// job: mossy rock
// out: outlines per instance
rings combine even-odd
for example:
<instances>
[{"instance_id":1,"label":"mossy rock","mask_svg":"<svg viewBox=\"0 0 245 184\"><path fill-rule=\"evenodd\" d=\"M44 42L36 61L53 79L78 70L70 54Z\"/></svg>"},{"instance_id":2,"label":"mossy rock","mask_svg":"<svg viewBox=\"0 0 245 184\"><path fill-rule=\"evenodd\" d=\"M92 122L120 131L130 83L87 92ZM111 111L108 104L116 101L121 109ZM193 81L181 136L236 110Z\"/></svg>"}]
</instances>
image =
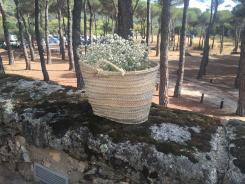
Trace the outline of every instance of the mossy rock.
<instances>
[{"instance_id":1,"label":"mossy rock","mask_svg":"<svg viewBox=\"0 0 245 184\"><path fill-rule=\"evenodd\" d=\"M166 154L171 153L178 156L183 155L187 157L194 162L197 162L194 156L196 152L209 152L211 148L210 142L220 123L218 119L213 118L196 113L166 108L160 106L155 104L152 104L148 121L144 123L135 125L130 125L120 124L101 117L96 116L93 114L91 106L85 98L81 98L81 95L77 93L67 94L69 90L75 91L75 89L62 86L62 90L59 90L47 95L38 90L39 84L40 86L44 83L35 83L36 91L32 92L43 94L40 98L36 99L30 98L33 94L28 90L20 90L16 88L12 97L16 100L15 109L20 115L27 108L37 109L33 118L40 118L44 117L49 113L53 113L54 117L48 123L52 130L54 135L59 138L63 137L67 131L76 129L80 127L87 127L91 133L95 136L102 134L108 135L114 143L129 141L133 143L146 143L155 146L158 151ZM152 137L150 128L154 125L159 125L163 123L168 124L174 124L178 126L187 128L191 135L191 139L184 144L171 141L157 141ZM7 76L5 80L1 80L0 83L9 82L7 83L15 82L21 79L28 81L32 81L32 80L16 76ZM10 87L6 87L1 90L7 93L14 91ZM192 130L192 127L198 127L201 132L196 132Z\"/></svg>"}]
</instances>

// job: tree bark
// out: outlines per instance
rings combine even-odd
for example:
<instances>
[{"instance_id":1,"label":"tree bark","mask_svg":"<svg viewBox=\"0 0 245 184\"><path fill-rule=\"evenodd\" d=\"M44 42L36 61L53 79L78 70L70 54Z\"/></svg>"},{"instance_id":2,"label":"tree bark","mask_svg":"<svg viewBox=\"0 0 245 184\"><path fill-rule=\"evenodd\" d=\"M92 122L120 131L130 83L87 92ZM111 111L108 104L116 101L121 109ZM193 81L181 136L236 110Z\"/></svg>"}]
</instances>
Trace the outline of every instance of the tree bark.
<instances>
[{"instance_id":1,"label":"tree bark","mask_svg":"<svg viewBox=\"0 0 245 184\"><path fill-rule=\"evenodd\" d=\"M174 92L174 97L179 97L181 96L181 92L183 84L184 74L185 56L185 45L186 31L187 19L187 15L189 4L189 0L184 0L184 7L183 12L182 25L180 39L180 48L179 63L179 67L177 73L177 79Z\"/></svg>"},{"instance_id":2,"label":"tree bark","mask_svg":"<svg viewBox=\"0 0 245 184\"><path fill-rule=\"evenodd\" d=\"M241 116L245 116L245 27L241 35L241 45L240 62L239 80L239 95L237 111L236 110L237 115Z\"/></svg>"},{"instance_id":3,"label":"tree bark","mask_svg":"<svg viewBox=\"0 0 245 184\"><path fill-rule=\"evenodd\" d=\"M132 0L118 0L118 27L117 32L118 30L118 35L124 38L124 39L128 39L132 36L132 32L131 30L133 27L133 21L132 4Z\"/></svg>"},{"instance_id":4,"label":"tree bark","mask_svg":"<svg viewBox=\"0 0 245 184\"><path fill-rule=\"evenodd\" d=\"M241 63L241 59L239 59L238 67L237 70L237 74L235 80L235 88L238 89L239 89L240 75Z\"/></svg>"},{"instance_id":5,"label":"tree bark","mask_svg":"<svg viewBox=\"0 0 245 184\"><path fill-rule=\"evenodd\" d=\"M84 34L85 48L85 55L87 52L87 39L88 41L87 36L87 17L86 10L87 4L87 0L84 0L83 10L84 12Z\"/></svg>"},{"instance_id":6,"label":"tree bark","mask_svg":"<svg viewBox=\"0 0 245 184\"><path fill-rule=\"evenodd\" d=\"M180 28L178 31L178 38L176 46L176 49L174 50L178 51L179 50L180 40Z\"/></svg>"},{"instance_id":7,"label":"tree bark","mask_svg":"<svg viewBox=\"0 0 245 184\"><path fill-rule=\"evenodd\" d=\"M190 35L190 43L189 47L192 47L193 45L193 35Z\"/></svg>"},{"instance_id":8,"label":"tree bark","mask_svg":"<svg viewBox=\"0 0 245 184\"><path fill-rule=\"evenodd\" d=\"M67 6L68 18L67 16L68 20L67 26L68 28L68 36L67 34L68 40L68 49L69 65L69 69L70 71L74 69L74 57L73 53L72 38L72 16L70 0L67 0Z\"/></svg>"},{"instance_id":9,"label":"tree bark","mask_svg":"<svg viewBox=\"0 0 245 184\"><path fill-rule=\"evenodd\" d=\"M172 42L173 46L172 44L172 50L175 51L175 45L176 47L175 42L175 33L173 29L172 36Z\"/></svg>"},{"instance_id":10,"label":"tree bark","mask_svg":"<svg viewBox=\"0 0 245 184\"><path fill-rule=\"evenodd\" d=\"M199 43L198 48L201 48L203 46L201 45L202 39L202 33L199 38Z\"/></svg>"},{"instance_id":11,"label":"tree bark","mask_svg":"<svg viewBox=\"0 0 245 184\"><path fill-rule=\"evenodd\" d=\"M51 58L51 52L49 44L49 32L48 28L49 30L48 20L49 10L48 12L49 7L48 2L49 4L49 0L45 0L45 38L46 48L47 60L47 64L51 64L52 63Z\"/></svg>"},{"instance_id":12,"label":"tree bark","mask_svg":"<svg viewBox=\"0 0 245 184\"><path fill-rule=\"evenodd\" d=\"M49 77L46 67L44 55L44 51L42 43L42 39L40 31L40 24L39 19L40 21L39 8L39 0L35 0L35 32L37 43L40 59L42 72L43 73L44 81L49 81Z\"/></svg>"},{"instance_id":13,"label":"tree bark","mask_svg":"<svg viewBox=\"0 0 245 184\"><path fill-rule=\"evenodd\" d=\"M146 42L147 46L149 46L149 42L150 30L150 0L147 0L147 19L146 34Z\"/></svg>"},{"instance_id":14,"label":"tree bark","mask_svg":"<svg viewBox=\"0 0 245 184\"><path fill-rule=\"evenodd\" d=\"M210 19L208 27L206 31L206 34L204 44L203 55L200 66L198 74L197 79L202 79L205 74L206 76L206 68L208 64L209 60L209 49L210 51L209 43L209 39L211 31L212 31L213 25L215 21L217 13L218 5L219 5L219 1L217 0L211 0L211 12Z\"/></svg>"},{"instance_id":15,"label":"tree bark","mask_svg":"<svg viewBox=\"0 0 245 184\"><path fill-rule=\"evenodd\" d=\"M152 13L152 9L150 9L150 15L151 19L150 17L151 22L150 20L150 25L151 39L151 43L155 42L154 41L153 27L153 22Z\"/></svg>"},{"instance_id":16,"label":"tree bark","mask_svg":"<svg viewBox=\"0 0 245 184\"><path fill-rule=\"evenodd\" d=\"M140 0L136 0L135 4L132 10L132 11L133 16L138 6Z\"/></svg>"},{"instance_id":17,"label":"tree bark","mask_svg":"<svg viewBox=\"0 0 245 184\"><path fill-rule=\"evenodd\" d=\"M12 48L10 42L10 35L8 29L7 20L7 16L5 12L2 0L0 0L0 10L2 17L2 22L4 34L5 41L8 53L9 62L9 66L10 65L14 64L14 56Z\"/></svg>"},{"instance_id":18,"label":"tree bark","mask_svg":"<svg viewBox=\"0 0 245 184\"><path fill-rule=\"evenodd\" d=\"M118 16L117 18L118 14L118 7L115 1L116 0L112 0L112 1L114 8L115 11L112 11L111 17L112 21L112 26L113 24L112 29L112 34L119 32L117 31L118 27ZM115 21L114 25L113 26L114 19Z\"/></svg>"},{"instance_id":19,"label":"tree bark","mask_svg":"<svg viewBox=\"0 0 245 184\"><path fill-rule=\"evenodd\" d=\"M169 43L170 23L171 13L170 15L171 0L163 0L162 3L161 22L161 36L160 55L160 77L159 96L159 104L164 106L166 107L167 106L169 102L168 93L169 78L168 65L168 49Z\"/></svg>"},{"instance_id":20,"label":"tree bark","mask_svg":"<svg viewBox=\"0 0 245 184\"><path fill-rule=\"evenodd\" d=\"M88 4L90 16L89 21L89 34L91 44L93 40L92 37L92 31L93 19L93 15L92 8L90 2L90 0L88 0ZM112 21L113 23L113 19L112 17Z\"/></svg>"},{"instance_id":21,"label":"tree bark","mask_svg":"<svg viewBox=\"0 0 245 184\"><path fill-rule=\"evenodd\" d=\"M96 13L94 13L94 29L96 38L97 40L97 26Z\"/></svg>"},{"instance_id":22,"label":"tree bark","mask_svg":"<svg viewBox=\"0 0 245 184\"><path fill-rule=\"evenodd\" d=\"M241 34L241 28L237 26L236 25L235 34L235 40L234 38L235 42L235 46L233 50L234 53L237 53L238 51L240 40L240 34L241 36L240 32Z\"/></svg>"},{"instance_id":23,"label":"tree bark","mask_svg":"<svg viewBox=\"0 0 245 184\"><path fill-rule=\"evenodd\" d=\"M33 48L35 49L36 48L35 45L35 40L34 35L31 35L31 43Z\"/></svg>"},{"instance_id":24,"label":"tree bark","mask_svg":"<svg viewBox=\"0 0 245 184\"><path fill-rule=\"evenodd\" d=\"M201 47L203 50L204 46L205 34L203 34L201 43Z\"/></svg>"},{"instance_id":25,"label":"tree bark","mask_svg":"<svg viewBox=\"0 0 245 184\"><path fill-rule=\"evenodd\" d=\"M159 56L159 47L160 43L159 45L160 40L159 42L160 38L160 36L161 30L159 26L157 37L156 50L156 56Z\"/></svg>"},{"instance_id":26,"label":"tree bark","mask_svg":"<svg viewBox=\"0 0 245 184\"><path fill-rule=\"evenodd\" d=\"M215 35L213 35L212 41L212 45L211 47L213 50L214 46L215 40Z\"/></svg>"},{"instance_id":27,"label":"tree bark","mask_svg":"<svg viewBox=\"0 0 245 184\"><path fill-rule=\"evenodd\" d=\"M62 60L65 60L65 45L64 36L63 29L61 23L62 14L61 12L61 8L59 4L61 3L60 0L57 0L58 6L58 11L57 9L58 13L58 24L59 30L60 44L59 43L60 49L60 53L62 57Z\"/></svg>"},{"instance_id":28,"label":"tree bark","mask_svg":"<svg viewBox=\"0 0 245 184\"><path fill-rule=\"evenodd\" d=\"M72 15L73 21L72 28L72 38L73 44L74 62L76 75L77 81L77 87L78 89L82 89L84 87L84 83L82 75L80 68L79 59L79 47L81 44L80 36L81 36L80 24L81 20L81 14L83 2L80 0L74 0L73 17Z\"/></svg>"},{"instance_id":29,"label":"tree bark","mask_svg":"<svg viewBox=\"0 0 245 184\"><path fill-rule=\"evenodd\" d=\"M4 67L3 64L1 54L0 57L0 78L3 78L5 75Z\"/></svg>"},{"instance_id":30,"label":"tree bark","mask_svg":"<svg viewBox=\"0 0 245 184\"><path fill-rule=\"evenodd\" d=\"M223 50L224 34L224 25L222 25L221 37L220 44L220 54L222 54Z\"/></svg>"},{"instance_id":31,"label":"tree bark","mask_svg":"<svg viewBox=\"0 0 245 184\"><path fill-rule=\"evenodd\" d=\"M31 33L30 35L29 29L27 25L26 21L21 11L20 10L20 15L24 26L27 37L27 41L29 46L30 51L31 61L34 61L35 59L35 54L32 42Z\"/></svg>"},{"instance_id":32,"label":"tree bark","mask_svg":"<svg viewBox=\"0 0 245 184\"><path fill-rule=\"evenodd\" d=\"M26 70L31 70L31 66L27 51L26 44L24 40L23 25L21 20L20 15L19 0L14 0L16 7L16 16L18 24L19 32L20 39L21 43L21 46L23 50L26 66Z\"/></svg>"},{"instance_id":33,"label":"tree bark","mask_svg":"<svg viewBox=\"0 0 245 184\"><path fill-rule=\"evenodd\" d=\"M64 32L63 34L65 37L67 32L66 29L65 16L62 15L62 20L63 32Z\"/></svg>"}]
</instances>

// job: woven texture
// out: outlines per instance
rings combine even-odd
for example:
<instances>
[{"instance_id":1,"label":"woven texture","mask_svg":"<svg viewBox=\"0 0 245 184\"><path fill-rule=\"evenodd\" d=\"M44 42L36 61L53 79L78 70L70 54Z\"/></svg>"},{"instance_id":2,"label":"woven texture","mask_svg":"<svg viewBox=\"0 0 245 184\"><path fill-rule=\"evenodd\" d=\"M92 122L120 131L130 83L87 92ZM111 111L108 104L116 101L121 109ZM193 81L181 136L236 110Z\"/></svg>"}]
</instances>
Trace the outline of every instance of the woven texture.
<instances>
[{"instance_id":1,"label":"woven texture","mask_svg":"<svg viewBox=\"0 0 245 184\"><path fill-rule=\"evenodd\" d=\"M154 92L154 88L156 83L156 78L159 67L159 65L154 63L153 67L149 69L140 71L134 71L122 73L123 72L115 72L99 70L85 63L81 62L80 64L82 73L85 83L85 87L88 98L93 110L94 114L120 123L129 124L135 124L142 123L148 120L149 113L152 101L152 97Z\"/></svg>"}]
</instances>

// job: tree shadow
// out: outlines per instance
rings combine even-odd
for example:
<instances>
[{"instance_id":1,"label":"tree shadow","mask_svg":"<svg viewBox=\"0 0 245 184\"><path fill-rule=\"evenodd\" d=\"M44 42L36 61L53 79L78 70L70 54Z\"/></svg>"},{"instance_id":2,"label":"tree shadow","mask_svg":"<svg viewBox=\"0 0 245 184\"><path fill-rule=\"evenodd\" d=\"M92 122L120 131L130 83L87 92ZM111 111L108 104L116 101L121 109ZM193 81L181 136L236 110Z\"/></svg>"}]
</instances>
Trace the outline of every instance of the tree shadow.
<instances>
[{"instance_id":1,"label":"tree shadow","mask_svg":"<svg viewBox=\"0 0 245 184\"><path fill-rule=\"evenodd\" d=\"M75 73L64 73L66 74L62 74L61 77L62 78L76 78L76 77Z\"/></svg>"}]
</instances>

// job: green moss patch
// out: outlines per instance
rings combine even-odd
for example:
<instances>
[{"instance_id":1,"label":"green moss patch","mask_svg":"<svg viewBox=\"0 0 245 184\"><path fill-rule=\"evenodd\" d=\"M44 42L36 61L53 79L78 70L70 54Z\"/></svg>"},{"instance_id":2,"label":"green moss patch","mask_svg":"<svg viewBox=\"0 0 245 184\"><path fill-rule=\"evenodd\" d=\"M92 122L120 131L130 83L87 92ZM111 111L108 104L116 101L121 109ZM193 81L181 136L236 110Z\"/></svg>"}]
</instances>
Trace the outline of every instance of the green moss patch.
<instances>
[{"instance_id":1,"label":"green moss patch","mask_svg":"<svg viewBox=\"0 0 245 184\"><path fill-rule=\"evenodd\" d=\"M235 139L233 140L231 140L231 144L234 144L235 146L231 148L230 152L232 156L236 158L236 159L233 160L234 165L238 167L243 174L245 174L245 122L232 122L231 124L234 129Z\"/></svg>"},{"instance_id":2,"label":"green moss patch","mask_svg":"<svg viewBox=\"0 0 245 184\"><path fill-rule=\"evenodd\" d=\"M198 114L189 112L170 109L163 108L157 105L153 104L148 122L138 125L126 125L113 122L104 118L93 115L91 105L86 101L80 101L79 103L59 102L51 103L47 101L34 107L44 112L43 116L45 116L45 112L48 113L52 112L57 114L49 124L56 136L60 138L69 130L73 130L83 126L87 127L94 136L101 134L105 134L109 135L114 143L117 143L125 141L129 141L132 143L147 143L155 146L158 151L166 154L171 153L175 155L182 155L186 156L195 163L197 161L194 156L195 151L209 152L211 148L210 142L212 134L215 132L219 124L218 120ZM184 145L173 142L160 142L152 139L150 127L155 124L160 124L162 123L173 123L180 126L191 127L196 126L200 127L201 131L199 134L191 131L191 140ZM38 113L36 117L40 116Z\"/></svg>"},{"instance_id":3,"label":"green moss patch","mask_svg":"<svg viewBox=\"0 0 245 184\"><path fill-rule=\"evenodd\" d=\"M40 118L45 117L52 112L53 116L49 122L49 125L52 129L55 136L60 138L64 136L67 131L76 129L80 127L87 127L94 136L101 134L105 134L109 135L114 143L129 141L132 143L146 143L155 146L158 151L166 154L171 153L175 155L183 155L188 157L193 163L197 162L194 155L195 151L205 152L209 152L211 148L210 142L213 134L215 133L219 124L219 120L196 113L185 111L164 108L153 103L150 113L149 120L143 124L135 125L127 125L116 123L104 118L93 115L91 107L87 100L81 99L80 95L75 93L70 95L66 93L69 90L74 90L71 88L65 88L64 90L44 96L39 100L34 100L30 98L30 94L28 94L28 90L25 90L14 95L16 102L16 108L15 110L21 114L26 108L30 108L34 109L34 118ZM175 142L166 141L164 142L160 142L152 138L150 126L161 124L162 123L172 123L182 127L190 128L189 131L191 134L191 140L187 141L186 144L179 144ZM200 133L191 130L191 127L199 127ZM7 80L18 80L18 77L10 77L12 78Z\"/></svg>"}]
</instances>

